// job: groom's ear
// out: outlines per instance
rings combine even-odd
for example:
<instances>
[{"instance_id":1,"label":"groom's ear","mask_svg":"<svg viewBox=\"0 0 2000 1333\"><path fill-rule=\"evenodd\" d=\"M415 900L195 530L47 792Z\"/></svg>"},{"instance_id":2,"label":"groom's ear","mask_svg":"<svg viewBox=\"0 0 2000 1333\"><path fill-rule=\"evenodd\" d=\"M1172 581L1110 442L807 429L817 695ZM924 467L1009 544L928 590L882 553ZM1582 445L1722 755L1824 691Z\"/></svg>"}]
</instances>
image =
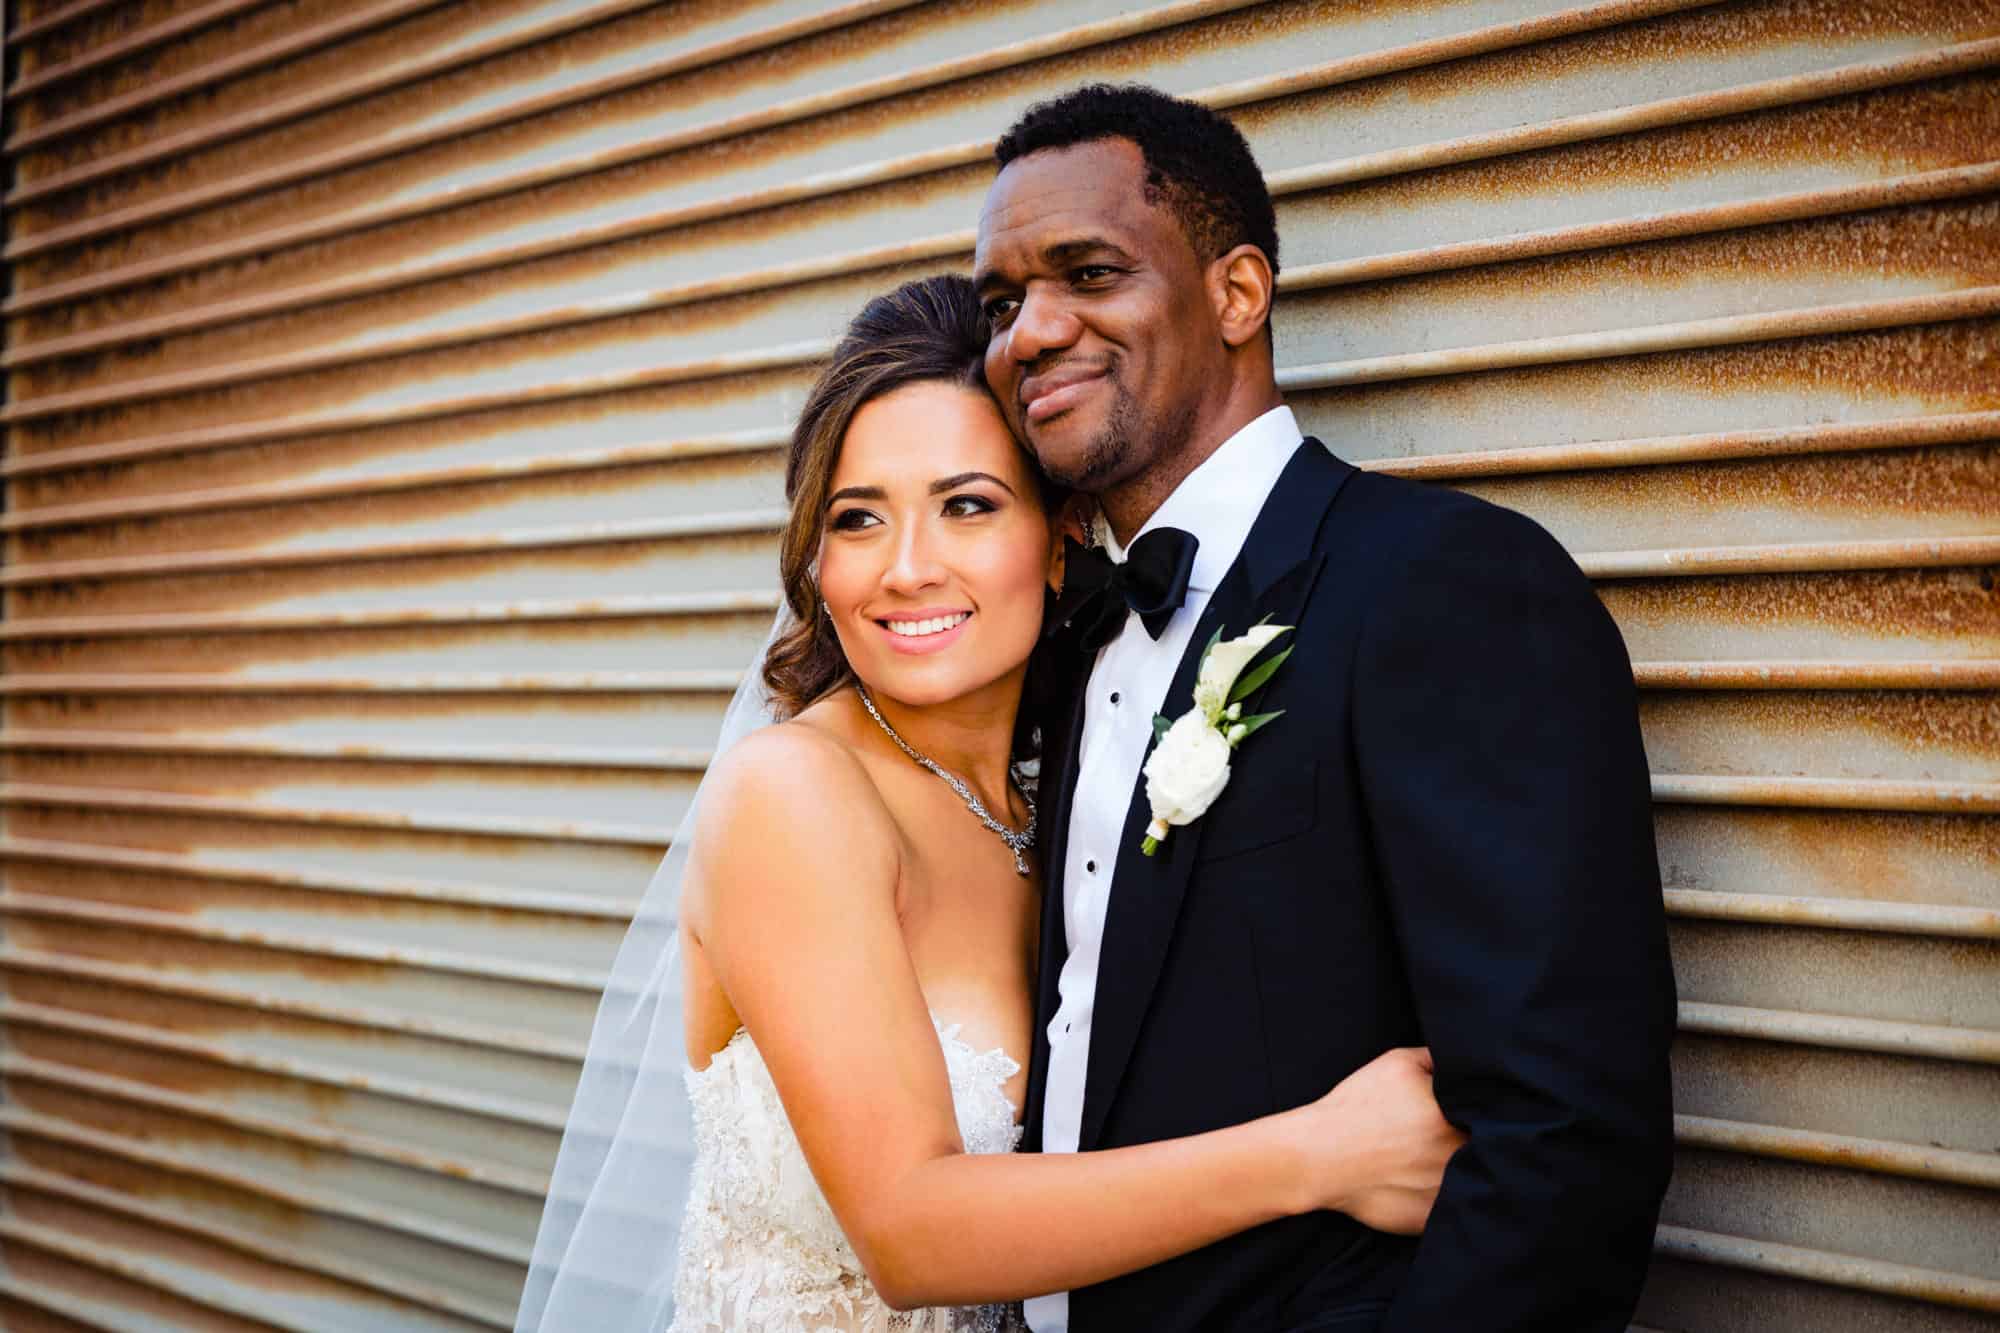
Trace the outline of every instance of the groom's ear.
<instances>
[{"instance_id":1,"label":"groom's ear","mask_svg":"<svg viewBox=\"0 0 2000 1333\"><path fill-rule=\"evenodd\" d=\"M1211 295L1224 341L1232 349L1240 348L1261 335L1266 327L1274 297L1275 283L1269 260L1259 247L1247 243L1235 247L1217 258L1209 268Z\"/></svg>"}]
</instances>

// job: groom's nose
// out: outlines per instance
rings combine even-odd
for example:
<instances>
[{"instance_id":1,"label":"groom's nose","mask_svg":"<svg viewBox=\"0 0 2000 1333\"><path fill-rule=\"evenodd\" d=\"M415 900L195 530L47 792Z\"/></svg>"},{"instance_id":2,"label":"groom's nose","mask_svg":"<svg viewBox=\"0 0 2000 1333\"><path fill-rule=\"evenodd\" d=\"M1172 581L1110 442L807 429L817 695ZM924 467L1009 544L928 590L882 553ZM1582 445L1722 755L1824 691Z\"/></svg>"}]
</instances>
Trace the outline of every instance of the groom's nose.
<instances>
[{"instance_id":1,"label":"groom's nose","mask_svg":"<svg viewBox=\"0 0 2000 1333\"><path fill-rule=\"evenodd\" d=\"M1018 364L1030 365L1048 352L1066 349L1076 341L1082 327L1060 294L1049 292L1043 284L1033 284L1023 295L1021 304L1009 328L1009 354Z\"/></svg>"}]
</instances>

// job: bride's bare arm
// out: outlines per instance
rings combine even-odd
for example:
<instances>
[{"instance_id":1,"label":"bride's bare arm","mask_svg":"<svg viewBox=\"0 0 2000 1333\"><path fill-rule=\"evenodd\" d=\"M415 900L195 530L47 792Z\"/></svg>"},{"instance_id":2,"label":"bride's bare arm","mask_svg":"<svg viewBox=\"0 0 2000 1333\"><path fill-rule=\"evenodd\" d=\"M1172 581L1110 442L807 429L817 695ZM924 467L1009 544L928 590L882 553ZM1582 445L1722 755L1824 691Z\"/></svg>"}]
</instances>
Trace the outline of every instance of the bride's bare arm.
<instances>
[{"instance_id":1,"label":"bride's bare arm","mask_svg":"<svg viewBox=\"0 0 2000 1333\"><path fill-rule=\"evenodd\" d=\"M803 728L781 727L751 737L718 766L699 830L694 871L704 887L689 902L689 923L706 959L765 1060L815 1177L883 1299L899 1307L985 1303L1088 1285L1174 1257L1264 1222L1325 1207L1347 1211L1379 1227L1419 1230L1456 1137L1429 1099L1428 1065L1418 1052L1391 1052L1313 1105L1219 1131L1172 1141L1084 1154L969 1155L962 1148L942 1050L903 939L896 907L898 833L857 761L834 742Z\"/></svg>"}]
</instances>

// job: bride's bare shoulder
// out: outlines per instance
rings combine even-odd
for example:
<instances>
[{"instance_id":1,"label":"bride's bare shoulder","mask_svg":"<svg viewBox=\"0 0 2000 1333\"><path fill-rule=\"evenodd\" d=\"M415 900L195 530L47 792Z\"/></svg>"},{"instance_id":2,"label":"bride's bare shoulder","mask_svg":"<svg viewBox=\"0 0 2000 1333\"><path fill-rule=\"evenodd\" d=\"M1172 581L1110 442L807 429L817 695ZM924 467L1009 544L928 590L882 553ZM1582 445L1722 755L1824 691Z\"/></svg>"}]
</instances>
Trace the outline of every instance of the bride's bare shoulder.
<instances>
[{"instance_id":1,"label":"bride's bare shoulder","mask_svg":"<svg viewBox=\"0 0 2000 1333\"><path fill-rule=\"evenodd\" d=\"M825 715L809 710L795 719L756 731L731 747L712 767L704 787L696 833L705 850L753 851L741 844L748 838L758 849L780 853L801 830L810 830L812 846L851 854L870 841L889 849L895 839L895 826L870 775L843 730Z\"/></svg>"}]
</instances>

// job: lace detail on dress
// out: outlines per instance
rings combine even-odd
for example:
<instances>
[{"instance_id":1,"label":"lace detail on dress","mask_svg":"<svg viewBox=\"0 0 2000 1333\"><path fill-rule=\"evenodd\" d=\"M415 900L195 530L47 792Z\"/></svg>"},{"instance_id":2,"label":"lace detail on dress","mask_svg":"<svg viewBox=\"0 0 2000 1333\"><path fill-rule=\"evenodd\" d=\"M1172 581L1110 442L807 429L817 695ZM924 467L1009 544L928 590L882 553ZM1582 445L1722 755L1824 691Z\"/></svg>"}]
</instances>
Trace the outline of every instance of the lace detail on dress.
<instances>
[{"instance_id":1,"label":"lace detail on dress","mask_svg":"<svg viewBox=\"0 0 2000 1333\"><path fill-rule=\"evenodd\" d=\"M766 1066L747 1032L740 1029L704 1071L685 1071L693 1108L696 1153L675 1284L675 1318L669 1333L1007 1333L1025 1328L1017 1305L894 1311L881 1300L816 1185ZM1001 1049L978 1053L959 1037L960 1026L936 1024L949 1075L961 1135L968 1153L1011 1152L1022 1134L1004 1087L1021 1067Z\"/></svg>"}]
</instances>

